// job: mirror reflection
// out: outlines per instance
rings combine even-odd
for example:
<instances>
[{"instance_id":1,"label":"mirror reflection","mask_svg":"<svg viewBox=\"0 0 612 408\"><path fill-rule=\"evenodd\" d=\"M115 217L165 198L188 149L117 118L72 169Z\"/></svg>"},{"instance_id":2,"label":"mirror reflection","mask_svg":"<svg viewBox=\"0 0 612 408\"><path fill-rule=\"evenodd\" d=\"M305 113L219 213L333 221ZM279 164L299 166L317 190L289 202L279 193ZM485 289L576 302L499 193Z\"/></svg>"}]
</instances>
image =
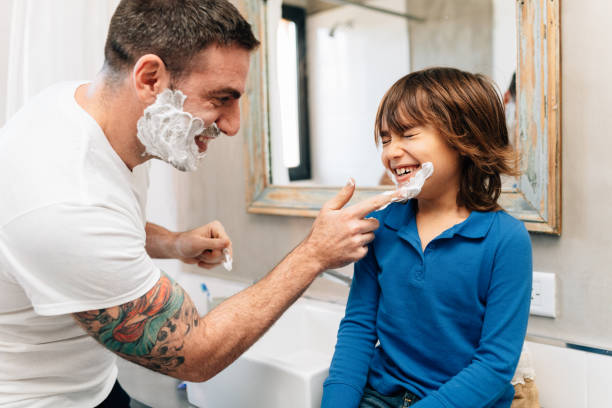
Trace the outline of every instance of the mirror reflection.
<instances>
[{"instance_id":1,"label":"mirror reflection","mask_svg":"<svg viewBox=\"0 0 612 408\"><path fill-rule=\"evenodd\" d=\"M270 154L271 183L277 185L308 185L341 186L351 175L361 188L388 184L373 135L374 120L379 102L388 88L397 80L409 72L433 66L450 66L487 75L496 83L504 99L511 138L516 139L514 101L515 89L511 85L516 69L516 15L514 2L503 0L376 0L368 1L346 0L268 0L267 5L267 18ZM513 180L506 180L505 189L512 188Z\"/></svg>"}]
</instances>

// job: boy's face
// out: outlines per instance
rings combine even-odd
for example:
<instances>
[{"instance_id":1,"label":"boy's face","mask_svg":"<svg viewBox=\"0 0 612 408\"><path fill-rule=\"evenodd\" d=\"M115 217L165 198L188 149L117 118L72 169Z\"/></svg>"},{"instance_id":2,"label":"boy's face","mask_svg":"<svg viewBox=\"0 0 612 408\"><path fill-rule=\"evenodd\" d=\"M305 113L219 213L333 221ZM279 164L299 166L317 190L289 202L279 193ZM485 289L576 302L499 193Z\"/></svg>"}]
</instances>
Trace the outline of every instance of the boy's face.
<instances>
[{"instance_id":1,"label":"boy's face","mask_svg":"<svg viewBox=\"0 0 612 408\"><path fill-rule=\"evenodd\" d=\"M389 131L385 125L380 132L382 148L381 159L384 166L392 173L399 184L408 182L420 168L422 163L433 162L434 173L425 183L421 192L418 197L426 199L433 199L444 193L454 192L455 197L459 187L460 175L460 157L456 150L450 147L442 135L434 128L430 126L420 126L409 129L403 134L395 134Z\"/></svg>"}]
</instances>

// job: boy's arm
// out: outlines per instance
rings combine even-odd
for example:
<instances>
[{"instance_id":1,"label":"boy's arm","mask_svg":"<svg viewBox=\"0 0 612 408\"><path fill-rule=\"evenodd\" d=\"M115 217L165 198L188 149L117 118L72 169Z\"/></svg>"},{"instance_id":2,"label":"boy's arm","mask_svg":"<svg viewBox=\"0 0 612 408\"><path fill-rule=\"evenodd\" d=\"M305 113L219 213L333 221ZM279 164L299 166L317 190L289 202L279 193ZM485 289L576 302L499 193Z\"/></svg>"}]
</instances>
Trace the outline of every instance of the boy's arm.
<instances>
[{"instance_id":1,"label":"boy's arm","mask_svg":"<svg viewBox=\"0 0 612 408\"><path fill-rule=\"evenodd\" d=\"M414 407L423 408L441 408L488 407L507 392L520 355L526 331L530 304L532 276L532 259L530 239L526 230L522 224L518 225L514 231L504 231L505 235L495 256L493 271L487 298L487 302L480 342L471 363L436 391L417 403Z\"/></svg>"},{"instance_id":2,"label":"boy's arm","mask_svg":"<svg viewBox=\"0 0 612 408\"><path fill-rule=\"evenodd\" d=\"M370 244L368 255L355 265L353 280L347 304L345 316L340 325L336 347L330 370L329 376L325 381L321 408L334 408L338 407L349 408L358 406L367 380L369 365L377 339L376 332L376 319L379 294L379 288L377 278L377 267L372 248Z\"/></svg>"}]
</instances>

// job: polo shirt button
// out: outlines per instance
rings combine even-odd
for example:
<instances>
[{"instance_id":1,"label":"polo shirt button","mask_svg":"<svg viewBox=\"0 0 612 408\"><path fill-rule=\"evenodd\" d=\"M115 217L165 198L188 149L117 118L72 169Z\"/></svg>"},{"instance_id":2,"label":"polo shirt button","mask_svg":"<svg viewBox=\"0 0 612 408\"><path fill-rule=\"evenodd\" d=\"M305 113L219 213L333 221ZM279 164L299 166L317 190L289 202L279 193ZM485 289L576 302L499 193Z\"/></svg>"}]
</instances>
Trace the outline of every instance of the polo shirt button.
<instances>
[{"instance_id":1,"label":"polo shirt button","mask_svg":"<svg viewBox=\"0 0 612 408\"><path fill-rule=\"evenodd\" d=\"M436 245L435 244L430 244L429 246L431 250L432 248L432 250L436 248Z\"/></svg>"}]
</instances>

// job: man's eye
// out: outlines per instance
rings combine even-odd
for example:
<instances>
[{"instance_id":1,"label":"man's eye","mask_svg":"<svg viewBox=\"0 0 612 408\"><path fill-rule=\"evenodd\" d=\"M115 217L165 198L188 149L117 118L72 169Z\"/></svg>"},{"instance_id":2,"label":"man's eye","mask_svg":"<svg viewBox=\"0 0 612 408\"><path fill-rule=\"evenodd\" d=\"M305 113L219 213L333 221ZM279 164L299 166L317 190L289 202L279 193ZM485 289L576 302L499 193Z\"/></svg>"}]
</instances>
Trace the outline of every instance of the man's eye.
<instances>
[{"instance_id":1,"label":"man's eye","mask_svg":"<svg viewBox=\"0 0 612 408\"><path fill-rule=\"evenodd\" d=\"M228 98L216 97L211 99L210 98L211 103L216 107L221 107L225 105L227 101Z\"/></svg>"}]
</instances>

